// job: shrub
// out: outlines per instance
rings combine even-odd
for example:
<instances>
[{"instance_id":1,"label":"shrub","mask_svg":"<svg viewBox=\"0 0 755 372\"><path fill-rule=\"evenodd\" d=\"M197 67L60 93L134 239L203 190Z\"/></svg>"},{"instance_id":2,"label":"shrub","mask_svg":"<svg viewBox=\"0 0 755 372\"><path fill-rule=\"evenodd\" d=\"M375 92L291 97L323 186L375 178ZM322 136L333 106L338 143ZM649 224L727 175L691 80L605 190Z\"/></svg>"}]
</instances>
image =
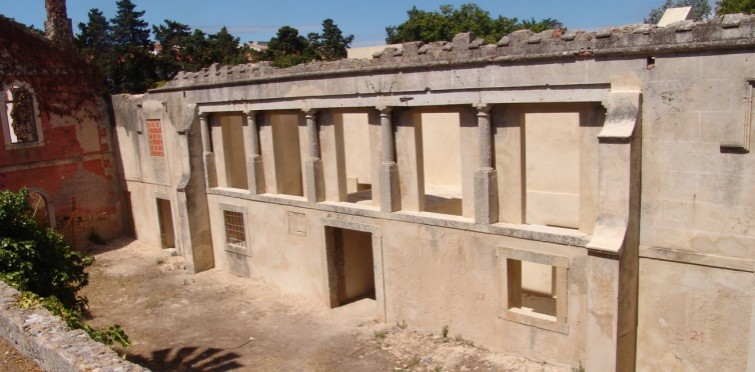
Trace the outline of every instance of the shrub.
<instances>
[{"instance_id":1,"label":"shrub","mask_svg":"<svg viewBox=\"0 0 755 372\"><path fill-rule=\"evenodd\" d=\"M28 192L23 189L18 192L4 190L0 191L0 279L22 292L21 304L30 307L38 305L46 308L54 314L59 316L71 327L85 330L94 339L110 345L115 341L126 347L130 344L123 330L118 325L102 330L96 330L83 321L82 313L86 305L86 299L77 295L77 292L88 284L88 275L84 270L94 262L93 257L80 254L70 245L65 242L62 236L50 228L41 227L30 215L31 207L28 202Z\"/></svg>"}]
</instances>

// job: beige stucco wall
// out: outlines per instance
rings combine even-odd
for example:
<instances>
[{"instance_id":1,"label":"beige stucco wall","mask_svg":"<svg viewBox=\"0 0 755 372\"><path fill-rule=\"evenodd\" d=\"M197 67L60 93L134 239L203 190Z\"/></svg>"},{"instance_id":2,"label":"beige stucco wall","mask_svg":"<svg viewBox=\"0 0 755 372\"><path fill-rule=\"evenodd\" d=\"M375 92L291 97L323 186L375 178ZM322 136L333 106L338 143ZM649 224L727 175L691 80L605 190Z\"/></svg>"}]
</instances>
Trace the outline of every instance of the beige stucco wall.
<instances>
[{"instance_id":1,"label":"beige stucco wall","mask_svg":"<svg viewBox=\"0 0 755 372\"><path fill-rule=\"evenodd\" d=\"M586 257L583 249L559 245L464 231L416 223L336 214L299 207L264 203L211 194L208 199L213 231L221 232L213 235L217 268L230 270L224 249L222 204L231 204L248 209L251 256L246 259L252 279L278 287L295 294L317 299L327 306L329 302L327 264L325 249L325 220L333 218L355 224L376 227L382 238L381 250L383 259L382 268L385 298L381 305L388 323L404 321L414 326L437 334L446 325L452 336L459 334L473 342L539 359L576 364L583 359L584 330L579 325L584 322L586 284L583 272ZM501 310L502 272L496 252L497 245L569 257L571 265L568 278L568 333L537 331L530 326L502 319L498 315ZM291 214L304 214L304 232L291 231ZM410 241L413 248L406 249Z\"/></svg>"},{"instance_id":2,"label":"beige stucco wall","mask_svg":"<svg viewBox=\"0 0 755 372\"><path fill-rule=\"evenodd\" d=\"M207 200L215 263L220 269L230 270L224 243L222 204L246 209L250 256L243 257L252 278L330 304L324 226L334 222L379 232L375 269L385 285L378 289L378 317L390 322L405 320L410 326L438 333L444 325L476 343L548 361L577 364L587 360L601 370L620 369L606 352L632 356L633 347L615 350L638 332L637 370L691 367L693 362L727 371L753 367L752 273L755 269L755 192L755 154L722 150L722 144L741 141L745 106L743 99L755 74L752 52L743 49L696 51L688 44L684 50L647 49L654 59L634 51L560 60L480 62L403 68L399 62L392 68L308 76L305 70L291 79L252 79L244 83L224 84L242 74L238 69L180 78L175 89L148 93L148 102L168 102L164 133L173 133L169 118L183 118L186 104L196 103L205 115L252 110L263 113L259 131L266 193L258 195L219 188L211 191ZM380 205L342 204L338 182L325 181L325 202L307 203L304 162L322 160L327 179L341 171L334 163L335 128L319 128L322 159L312 159L303 111L313 109L326 116L334 112L369 112L368 145L362 129L344 128L345 175L369 178L376 187L382 167L377 109L390 106L397 167L401 211L380 211ZM517 257L538 253L550 260L567 263L565 328L541 326L507 317L500 304L510 278L502 274L500 252L516 252ZM164 108L146 102L142 109L119 110L119 141L132 152L124 152L127 182L134 198L143 201L138 213L151 213L157 186L176 187L181 174L171 167L169 179L158 179L132 123L137 123ZM475 179L480 160L476 105L488 105L491 113L498 223L475 223ZM637 141L603 134L611 96L624 92L637 92L641 97L639 120L630 119ZM429 173L442 176L433 182L461 187L462 213L429 213L424 196L429 188ZM618 243L621 252L603 252L588 243L618 214L629 219L626 238ZM528 192L542 188L561 199L536 206ZM439 150L422 151L425 141L454 156L460 163L440 161ZM641 177L611 178L613 169L641 172ZM154 222L136 226L140 237L153 236ZM299 159L286 169L279 169L283 152ZM453 135L443 135L431 122L441 118ZM562 126L527 133L529 123ZM294 178L300 189L288 193L280 184ZM528 183L527 174L540 173L543 186ZM206 85L180 90L187 78ZM528 159L541 160L537 169L527 171ZM355 114L341 123L364 122ZM353 168L365 166L369 157L370 174ZM639 295L626 288L639 281ZM681 40L693 33L679 32L671 35ZM544 220L551 212L559 218L553 222ZM531 285L545 289L547 279ZM642 32L621 37L642 39ZM633 309L640 309L636 329ZM634 235L635 221L639 221L639 237ZM552 149L555 154L527 150ZM640 146L641 158L631 158ZM737 336L724 339L723 330ZM484 47L467 53L486 53ZM287 126L287 134L274 134Z\"/></svg>"},{"instance_id":3,"label":"beige stucco wall","mask_svg":"<svg viewBox=\"0 0 755 372\"><path fill-rule=\"evenodd\" d=\"M638 371L701 371L720 370L743 371L748 370L748 359L752 353L751 334L755 281L752 273L650 259L642 259L640 263L640 285L639 318Z\"/></svg>"}]
</instances>

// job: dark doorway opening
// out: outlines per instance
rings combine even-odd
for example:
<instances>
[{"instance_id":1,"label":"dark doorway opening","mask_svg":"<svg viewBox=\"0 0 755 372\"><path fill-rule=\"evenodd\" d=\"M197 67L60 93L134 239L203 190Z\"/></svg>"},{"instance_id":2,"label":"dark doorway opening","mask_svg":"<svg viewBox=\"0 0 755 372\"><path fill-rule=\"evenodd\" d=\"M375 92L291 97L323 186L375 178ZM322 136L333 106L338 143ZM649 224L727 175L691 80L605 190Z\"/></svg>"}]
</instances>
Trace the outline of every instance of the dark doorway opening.
<instances>
[{"instance_id":1,"label":"dark doorway opening","mask_svg":"<svg viewBox=\"0 0 755 372\"><path fill-rule=\"evenodd\" d=\"M174 231L171 204L169 200L157 198L157 203L158 214L161 242L162 249L175 248L175 235Z\"/></svg>"},{"instance_id":2,"label":"dark doorway opening","mask_svg":"<svg viewBox=\"0 0 755 372\"><path fill-rule=\"evenodd\" d=\"M372 233L333 227L327 227L327 242L331 307L337 307L367 298L375 300L375 274L372 241Z\"/></svg>"}]
</instances>

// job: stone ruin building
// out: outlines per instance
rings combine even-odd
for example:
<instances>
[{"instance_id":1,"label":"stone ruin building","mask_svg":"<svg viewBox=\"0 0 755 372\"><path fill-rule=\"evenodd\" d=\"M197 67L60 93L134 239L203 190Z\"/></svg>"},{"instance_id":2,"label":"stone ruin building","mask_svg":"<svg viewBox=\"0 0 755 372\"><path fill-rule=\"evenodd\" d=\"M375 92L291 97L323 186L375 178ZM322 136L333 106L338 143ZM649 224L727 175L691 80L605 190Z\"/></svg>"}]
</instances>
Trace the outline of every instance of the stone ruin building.
<instances>
[{"instance_id":1,"label":"stone ruin building","mask_svg":"<svg viewBox=\"0 0 755 372\"><path fill-rule=\"evenodd\" d=\"M596 32L518 31L489 46L472 34L458 34L452 42L408 43L376 53L372 59L313 63L280 70L263 63L204 69L196 73L182 73L166 85L142 95L114 95L118 149L139 240L179 250L194 273L215 267L321 301L332 308L365 297L374 298L376 318L435 332L446 326L478 344L550 362L584 365L588 371L633 370L755 370L755 276L755 154L751 153L755 67L755 16L727 15L702 22L680 21L665 27L634 25Z\"/></svg>"},{"instance_id":2,"label":"stone ruin building","mask_svg":"<svg viewBox=\"0 0 755 372\"><path fill-rule=\"evenodd\" d=\"M70 20L66 18L66 2L58 0L45 0L49 18L46 23L46 35L38 35L25 26L0 15L0 86L3 100L0 106L0 120L3 143L0 147L0 188L15 190L26 187L30 192L34 214L38 221L58 229L70 243L82 244L93 234L104 239L121 235L124 210L114 155L108 105L104 98L103 76L73 50L73 39Z\"/></svg>"},{"instance_id":3,"label":"stone ruin building","mask_svg":"<svg viewBox=\"0 0 755 372\"><path fill-rule=\"evenodd\" d=\"M7 18L0 18L0 68L5 102L0 107L4 144L0 148L0 184L11 189L30 185L52 225L71 227L73 241L94 230L106 238L120 233L130 211L137 239L166 248L173 247L186 258L187 269L195 273L215 267L338 307L357 299L373 298L376 319L436 332L446 326L475 343L539 360L583 366L589 371L634 370L755 370L755 155L751 152L755 71L755 16L727 15L703 22L681 21L665 26L635 25L595 32L518 31L489 46L471 34L459 34L451 42L405 44L378 52L370 59L314 63L280 70L261 64L209 68L196 73L182 73L166 85L145 94L112 96L115 121L112 129L96 72L67 50L71 32L63 0L48 0L47 40Z\"/></svg>"}]
</instances>

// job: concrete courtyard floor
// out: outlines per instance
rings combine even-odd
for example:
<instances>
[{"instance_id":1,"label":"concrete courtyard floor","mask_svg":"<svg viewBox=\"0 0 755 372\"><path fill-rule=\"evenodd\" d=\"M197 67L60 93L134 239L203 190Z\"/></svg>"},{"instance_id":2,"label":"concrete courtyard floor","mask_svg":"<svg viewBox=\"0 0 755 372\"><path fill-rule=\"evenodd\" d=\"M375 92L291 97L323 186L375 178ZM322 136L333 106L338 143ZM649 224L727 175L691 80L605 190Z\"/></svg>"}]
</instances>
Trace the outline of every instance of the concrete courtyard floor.
<instances>
[{"instance_id":1,"label":"concrete courtyard floor","mask_svg":"<svg viewBox=\"0 0 755 372\"><path fill-rule=\"evenodd\" d=\"M569 366L556 366L515 356L494 353L475 347L461 336L442 338L439 329L435 334L419 332L404 324L381 324L374 321L376 303L371 300L364 300L332 310L317 302L282 292L274 288L215 269L194 275L185 272L182 257L172 256L170 251L127 239L119 239L89 252L96 256L96 263L89 270L91 283L82 293L89 301L92 325L98 327L116 324L122 325L134 344L127 350L116 349L130 360L156 371L408 371L570 371Z\"/></svg>"}]
</instances>

